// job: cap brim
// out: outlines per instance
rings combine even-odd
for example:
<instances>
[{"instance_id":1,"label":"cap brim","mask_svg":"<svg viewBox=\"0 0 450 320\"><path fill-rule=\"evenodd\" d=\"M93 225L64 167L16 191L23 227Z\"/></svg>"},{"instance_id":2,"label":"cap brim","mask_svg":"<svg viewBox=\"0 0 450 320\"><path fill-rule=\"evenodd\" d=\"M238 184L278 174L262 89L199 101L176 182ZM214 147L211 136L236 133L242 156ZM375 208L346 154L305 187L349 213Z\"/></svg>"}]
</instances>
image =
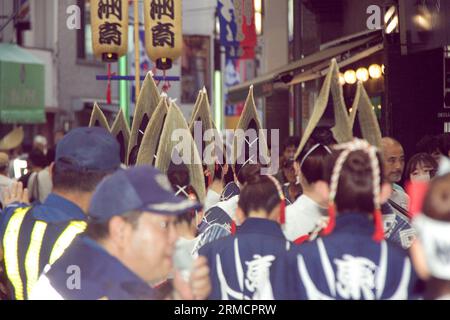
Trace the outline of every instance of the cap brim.
<instances>
[{"instance_id":1,"label":"cap brim","mask_svg":"<svg viewBox=\"0 0 450 320\"><path fill-rule=\"evenodd\" d=\"M195 201L188 199L176 196L168 196L164 201L157 204L152 204L143 206L140 210L163 215L171 215L175 216L183 214L190 210L198 210L202 209L202 205Z\"/></svg>"}]
</instances>

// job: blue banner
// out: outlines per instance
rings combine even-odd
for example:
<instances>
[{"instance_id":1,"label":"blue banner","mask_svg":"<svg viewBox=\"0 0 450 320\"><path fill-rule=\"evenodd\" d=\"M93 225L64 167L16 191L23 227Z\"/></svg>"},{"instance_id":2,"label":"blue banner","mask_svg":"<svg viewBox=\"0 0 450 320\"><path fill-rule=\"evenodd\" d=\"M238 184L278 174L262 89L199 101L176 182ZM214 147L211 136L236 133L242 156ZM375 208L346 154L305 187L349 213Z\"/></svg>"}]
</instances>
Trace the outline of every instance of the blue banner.
<instances>
[{"instance_id":1,"label":"blue banner","mask_svg":"<svg viewBox=\"0 0 450 320\"><path fill-rule=\"evenodd\" d=\"M226 59L235 59L239 58L242 53L240 46L240 42L238 39L238 26L236 22L235 8L234 5L233 0L218 0L217 7L218 16L220 25L220 39L221 45L225 47L226 51Z\"/></svg>"}]
</instances>

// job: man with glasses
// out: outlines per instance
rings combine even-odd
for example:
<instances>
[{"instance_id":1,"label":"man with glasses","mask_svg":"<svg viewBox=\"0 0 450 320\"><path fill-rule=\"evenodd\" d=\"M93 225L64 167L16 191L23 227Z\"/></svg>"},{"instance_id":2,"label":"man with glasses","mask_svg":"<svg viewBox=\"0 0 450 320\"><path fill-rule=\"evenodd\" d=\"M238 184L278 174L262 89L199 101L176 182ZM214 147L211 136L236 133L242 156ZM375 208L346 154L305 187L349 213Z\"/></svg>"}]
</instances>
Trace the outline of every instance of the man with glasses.
<instances>
[{"instance_id":1,"label":"man with glasses","mask_svg":"<svg viewBox=\"0 0 450 320\"><path fill-rule=\"evenodd\" d=\"M89 219L86 234L73 243L59 260L50 267L46 267L31 295L31 299L81 299L85 300L104 299L120 300L131 299L162 299L170 298L193 299L205 299L210 291L209 270L205 258L198 258L194 263L188 284L184 280L177 270L173 281L174 290L163 290L154 286L164 280L172 270L172 262L177 235L175 227L176 217L189 210L199 209L201 205L191 200L175 196L166 176L150 166L140 166L125 170L120 170L103 181L96 189L89 208Z\"/></svg>"}]
</instances>

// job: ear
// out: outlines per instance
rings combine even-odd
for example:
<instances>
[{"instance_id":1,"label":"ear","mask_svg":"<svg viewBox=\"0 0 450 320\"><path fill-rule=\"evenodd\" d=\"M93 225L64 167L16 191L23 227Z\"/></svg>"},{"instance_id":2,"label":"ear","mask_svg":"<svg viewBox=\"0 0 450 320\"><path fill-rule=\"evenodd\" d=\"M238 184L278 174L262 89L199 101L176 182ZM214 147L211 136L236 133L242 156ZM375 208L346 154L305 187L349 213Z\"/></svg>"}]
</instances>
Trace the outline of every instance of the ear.
<instances>
[{"instance_id":1,"label":"ear","mask_svg":"<svg viewBox=\"0 0 450 320\"><path fill-rule=\"evenodd\" d=\"M390 197L392 193L392 188L391 184L387 183L383 183L381 187L380 197L380 201L382 204L387 202Z\"/></svg>"},{"instance_id":2,"label":"ear","mask_svg":"<svg viewBox=\"0 0 450 320\"><path fill-rule=\"evenodd\" d=\"M323 199L329 199L330 190L329 187L328 183L322 180L319 180L313 184L314 191Z\"/></svg>"},{"instance_id":3,"label":"ear","mask_svg":"<svg viewBox=\"0 0 450 320\"><path fill-rule=\"evenodd\" d=\"M238 206L236 210L236 224L238 225L242 225L246 218L246 217L242 209Z\"/></svg>"},{"instance_id":4,"label":"ear","mask_svg":"<svg viewBox=\"0 0 450 320\"><path fill-rule=\"evenodd\" d=\"M109 224L109 236L112 241L113 244L118 248L122 249L126 249L127 235L127 227L131 227L119 216L115 216L110 219Z\"/></svg>"},{"instance_id":5,"label":"ear","mask_svg":"<svg viewBox=\"0 0 450 320\"><path fill-rule=\"evenodd\" d=\"M425 280L429 279L430 277L431 276L426 262L426 258L424 252L422 244L420 241L420 239L416 238L409 249L412 262L415 270L420 279Z\"/></svg>"}]
</instances>

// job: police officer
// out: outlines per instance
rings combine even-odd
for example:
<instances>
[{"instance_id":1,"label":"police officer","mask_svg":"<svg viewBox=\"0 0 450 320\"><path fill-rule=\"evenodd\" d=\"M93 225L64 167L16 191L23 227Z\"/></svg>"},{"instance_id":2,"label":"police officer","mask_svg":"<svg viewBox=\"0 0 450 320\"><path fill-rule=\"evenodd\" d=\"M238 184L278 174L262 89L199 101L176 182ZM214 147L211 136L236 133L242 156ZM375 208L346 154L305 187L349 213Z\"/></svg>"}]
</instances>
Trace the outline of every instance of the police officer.
<instances>
[{"instance_id":1,"label":"police officer","mask_svg":"<svg viewBox=\"0 0 450 320\"><path fill-rule=\"evenodd\" d=\"M51 165L51 173L53 185L53 191L42 204L32 206L24 204L15 203L5 208L0 217L0 236L3 254L6 275L11 298L20 300L27 299L45 265L54 263L71 243L77 235L84 231L86 227L86 213L95 187L105 176L115 171L120 165L120 149L119 145L112 135L104 129L96 127L88 128L83 127L72 130L57 144L55 163ZM15 188L8 197L14 199L21 194L20 188Z\"/></svg>"},{"instance_id":2,"label":"police officer","mask_svg":"<svg viewBox=\"0 0 450 320\"><path fill-rule=\"evenodd\" d=\"M69 247L61 258L50 267L46 267L46 271L40 278L31 295L31 299L80 299L84 300L105 299L115 300L164 298L164 296L151 286L164 280L172 270L172 261L177 234L175 227L176 218L188 211L201 208L200 204L189 199L175 196L168 180L160 171L150 166L139 166L132 168L118 171L100 183L93 196L89 211L89 220L86 234L80 237ZM205 258L194 261L190 279L190 286L185 283L179 272L175 272L174 288L178 298L199 299L205 298L210 292L209 273ZM69 275L66 270L72 270Z\"/></svg>"}]
</instances>

